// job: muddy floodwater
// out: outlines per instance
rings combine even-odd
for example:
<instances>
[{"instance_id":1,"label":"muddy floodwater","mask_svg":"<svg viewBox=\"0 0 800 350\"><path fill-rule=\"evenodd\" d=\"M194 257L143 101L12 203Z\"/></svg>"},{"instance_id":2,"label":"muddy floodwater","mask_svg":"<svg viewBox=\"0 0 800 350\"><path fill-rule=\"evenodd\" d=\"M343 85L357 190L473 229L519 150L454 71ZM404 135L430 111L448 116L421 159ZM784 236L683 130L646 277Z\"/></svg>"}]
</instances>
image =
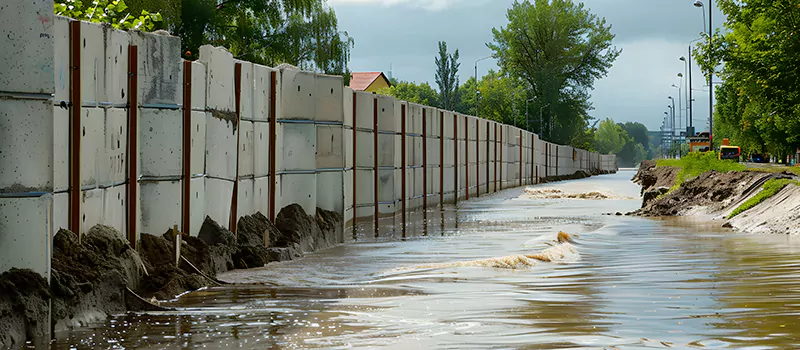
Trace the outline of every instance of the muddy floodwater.
<instances>
[{"instance_id":1,"label":"muddy floodwater","mask_svg":"<svg viewBox=\"0 0 800 350\"><path fill-rule=\"evenodd\" d=\"M629 181L635 173L625 170L617 174L532 187L572 193L601 192L609 198L600 200L547 198L526 195L524 189L514 189L460 203L457 207L408 216L413 223L405 229L392 218L384 220L376 237L370 224L361 225L345 245L306 256L301 260L222 275L220 279L249 285L213 288L187 294L169 304L180 311L115 316L92 326L57 335L53 348L136 348L141 349L214 348L392 348L396 349L509 348L551 349L718 348L783 349L800 348L800 239L792 236L735 234L712 225L684 220L658 220L602 214L631 211L640 207L639 187ZM466 262L543 251L560 230L573 234L575 253L556 263L531 263L500 268L475 265Z\"/></svg>"}]
</instances>

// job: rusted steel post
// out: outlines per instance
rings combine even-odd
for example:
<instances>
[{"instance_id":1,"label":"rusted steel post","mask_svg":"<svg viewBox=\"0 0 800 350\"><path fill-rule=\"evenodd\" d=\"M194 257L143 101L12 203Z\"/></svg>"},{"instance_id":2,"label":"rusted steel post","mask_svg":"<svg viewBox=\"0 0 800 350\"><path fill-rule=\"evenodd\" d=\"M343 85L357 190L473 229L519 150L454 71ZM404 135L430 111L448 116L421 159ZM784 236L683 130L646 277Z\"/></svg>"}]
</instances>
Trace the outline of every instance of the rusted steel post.
<instances>
[{"instance_id":1,"label":"rusted steel post","mask_svg":"<svg viewBox=\"0 0 800 350\"><path fill-rule=\"evenodd\" d=\"M486 129L486 139L485 141L487 146L486 149L486 160L487 164L486 171L486 194L490 193L490 166L489 164L490 160L490 156L489 143L490 137L489 124L487 120Z\"/></svg>"},{"instance_id":2,"label":"rusted steel post","mask_svg":"<svg viewBox=\"0 0 800 350\"><path fill-rule=\"evenodd\" d=\"M519 157L520 161L519 167L520 175L520 186L524 186L524 179L523 166L524 162L523 157L523 132L521 129L519 132Z\"/></svg>"},{"instance_id":3,"label":"rusted steel post","mask_svg":"<svg viewBox=\"0 0 800 350\"><path fill-rule=\"evenodd\" d=\"M401 206L402 212L401 216L403 225L402 232L404 238L406 234L406 211L407 205L406 200L406 184L407 178L406 174L407 170L407 162L406 158L407 154L406 149L406 105L402 103L401 108L401 178Z\"/></svg>"},{"instance_id":4,"label":"rusted steel post","mask_svg":"<svg viewBox=\"0 0 800 350\"><path fill-rule=\"evenodd\" d=\"M440 155L439 153L440 165L439 171L440 173L440 187L439 191L440 199L440 207L444 206L444 187L445 189L444 180L444 141L445 137L444 118L443 113L441 110L439 113L440 135L439 134L440 144Z\"/></svg>"},{"instance_id":5,"label":"rusted steel post","mask_svg":"<svg viewBox=\"0 0 800 350\"><path fill-rule=\"evenodd\" d=\"M559 176L559 149L557 145L555 147L555 156L556 154L555 161L555 166L556 176Z\"/></svg>"},{"instance_id":6,"label":"rusted steel post","mask_svg":"<svg viewBox=\"0 0 800 350\"><path fill-rule=\"evenodd\" d=\"M494 156L493 160L494 170L494 178L495 192L499 191L498 190L498 124L494 122L494 138L492 142L493 142L494 146Z\"/></svg>"},{"instance_id":7,"label":"rusted steel post","mask_svg":"<svg viewBox=\"0 0 800 350\"><path fill-rule=\"evenodd\" d=\"M355 224L358 218L357 213L358 204L357 197L357 174L358 160L357 156L358 152L357 133L357 94L354 90L353 95L353 122L352 120L353 127L352 132L353 154L352 182L353 214L353 233L355 239L356 231L356 226Z\"/></svg>"},{"instance_id":8,"label":"rusted steel post","mask_svg":"<svg viewBox=\"0 0 800 350\"><path fill-rule=\"evenodd\" d=\"M469 182L470 178L469 155L469 119L465 117L465 126L464 124L465 130L465 199L469 201L469 187L470 189Z\"/></svg>"},{"instance_id":9,"label":"rusted steel post","mask_svg":"<svg viewBox=\"0 0 800 350\"><path fill-rule=\"evenodd\" d=\"M475 144L476 148L475 152L476 158L476 180L475 178L476 186L476 197L480 197L480 157L479 136L480 132L479 128L480 122L477 117L475 121L476 127L476 131L475 135L476 139Z\"/></svg>"},{"instance_id":10,"label":"rusted steel post","mask_svg":"<svg viewBox=\"0 0 800 350\"><path fill-rule=\"evenodd\" d=\"M458 179L459 175L459 170L458 147L458 125L457 118L458 120L458 115L454 113L453 117L454 139L454 187L455 191L454 200L454 204L458 204L458 197L459 183Z\"/></svg>"},{"instance_id":11,"label":"rusted steel post","mask_svg":"<svg viewBox=\"0 0 800 350\"><path fill-rule=\"evenodd\" d=\"M238 194L239 172L239 160L241 132L241 79L242 67L241 63L236 63L234 67L234 81L236 124L237 133L236 154L236 166L234 180L233 192L232 194L229 227L230 231L238 238L237 226L238 218Z\"/></svg>"},{"instance_id":12,"label":"rusted steel post","mask_svg":"<svg viewBox=\"0 0 800 350\"><path fill-rule=\"evenodd\" d=\"M277 118L276 114L277 92L277 71L272 71L270 75L269 119L269 129L270 131L269 140L269 219L274 225L276 217L276 195L277 179L276 162L277 158L276 154L277 150L276 144L277 130Z\"/></svg>"},{"instance_id":13,"label":"rusted steel post","mask_svg":"<svg viewBox=\"0 0 800 350\"><path fill-rule=\"evenodd\" d=\"M191 99L192 89L192 61L184 61L183 68L184 73L183 82L184 86L183 93L183 145L182 202L182 217L181 226L183 232L190 234L191 192L191 129L192 103Z\"/></svg>"},{"instance_id":14,"label":"rusted steel post","mask_svg":"<svg viewBox=\"0 0 800 350\"><path fill-rule=\"evenodd\" d=\"M137 167L138 161L138 47L130 45L128 49L128 112L129 116L128 125L128 147L127 152L128 156L127 197L127 229L128 241L135 250L138 243L137 237L138 229L138 220L137 216L138 202L138 171Z\"/></svg>"},{"instance_id":15,"label":"rusted steel post","mask_svg":"<svg viewBox=\"0 0 800 350\"><path fill-rule=\"evenodd\" d=\"M70 142L69 183L69 229L81 237L81 174L80 170L81 162L81 139L82 135L81 114L81 72L80 68L81 64L81 21L72 21L70 24L70 66L70 92L71 108L70 121L71 125L69 137Z\"/></svg>"},{"instance_id":16,"label":"rusted steel post","mask_svg":"<svg viewBox=\"0 0 800 350\"><path fill-rule=\"evenodd\" d=\"M427 149L427 109L423 107L422 114L422 147L423 155L422 153L423 163L423 215L424 219L427 219L427 199L428 193L427 178L428 174Z\"/></svg>"},{"instance_id":17,"label":"rusted steel post","mask_svg":"<svg viewBox=\"0 0 800 350\"><path fill-rule=\"evenodd\" d=\"M530 172L530 184L534 184L538 181L537 180L535 176L536 161L535 152L535 136L532 132L530 135L530 159L531 163Z\"/></svg>"},{"instance_id":18,"label":"rusted steel post","mask_svg":"<svg viewBox=\"0 0 800 350\"><path fill-rule=\"evenodd\" d=\"M374 184L374 215L375 237L379 237L379 188L378 184L379 180L378 141L379 137L378 128L378 98L373 94L373 142L374 178L373 176Z\"/></svg>"},{"instance_id":19,"label":"rusted steel post","mask_svg":"<svg viewBox=\"0 0 800 350\"><path fill-rule=\"evenodd\" d=\"M499 142L500 146L500 169L499 173L500 179L500 188L502 191L503 187L503 169L505 166L503 162L503 151L505 147L503 143L503 127L501 127L500 134L500 138Z\"/></svg>"}]
</instances>

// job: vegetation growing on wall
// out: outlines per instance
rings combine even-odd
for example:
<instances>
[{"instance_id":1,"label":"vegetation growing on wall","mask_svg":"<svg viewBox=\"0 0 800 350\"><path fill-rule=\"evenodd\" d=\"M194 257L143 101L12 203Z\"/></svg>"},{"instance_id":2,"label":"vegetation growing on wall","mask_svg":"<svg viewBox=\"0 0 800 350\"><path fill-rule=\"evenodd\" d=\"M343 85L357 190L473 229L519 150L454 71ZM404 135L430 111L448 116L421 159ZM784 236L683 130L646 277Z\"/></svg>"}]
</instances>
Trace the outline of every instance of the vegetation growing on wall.
<instances>
[{"instance_id":1,"label":"vegetation growing on wall","mask_svg":"<svg viewBox=\"0 0 800 350\"><path fill-rule=\"evenodd\" d=\"M137 16L135 12L131 12L124 0L88 0L84 1L78 0L61 0L55 2L54 7L55 14L94 23L108 23L114 28L126 30L133 30L150 31L154 29L157 23L162 21L162 17L160 13L151 13L146 10L139 11Z\"/></svg>"},{"instance_id":2,"label":"vegetation growing on wall","mask_svg":"<svg viewBox=\"0 0 800 350\"><path fill-rule=\"evenodd\" d=\"M778 193L789 184L800 185L799 181L788 179L771 179L763 184L761 191L737 207L727 218L730 219L754 207Z\"/></svg>"}]
</instances>

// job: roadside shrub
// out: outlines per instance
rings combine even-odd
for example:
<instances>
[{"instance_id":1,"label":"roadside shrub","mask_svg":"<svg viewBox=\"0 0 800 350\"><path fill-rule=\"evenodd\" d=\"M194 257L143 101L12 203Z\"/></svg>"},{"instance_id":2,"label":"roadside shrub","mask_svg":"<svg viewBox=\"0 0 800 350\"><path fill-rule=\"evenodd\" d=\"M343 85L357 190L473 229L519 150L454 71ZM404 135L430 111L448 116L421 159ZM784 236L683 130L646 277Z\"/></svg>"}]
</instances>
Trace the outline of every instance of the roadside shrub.
<instances>
[{"instance_id":1,"label":"roadside shrub","mask_svg":"<svg viewBox=\"0 0 800 350\"><path fill-rule=\"evenodd\" d=\"M732 212L727 218L730 219L738 215L743 212L756 206L779 192L789 184L797 185L800 184L798 181L789 179L771 179L764 183L760 192L743 203Z\"/></svg>"}]
</instances>

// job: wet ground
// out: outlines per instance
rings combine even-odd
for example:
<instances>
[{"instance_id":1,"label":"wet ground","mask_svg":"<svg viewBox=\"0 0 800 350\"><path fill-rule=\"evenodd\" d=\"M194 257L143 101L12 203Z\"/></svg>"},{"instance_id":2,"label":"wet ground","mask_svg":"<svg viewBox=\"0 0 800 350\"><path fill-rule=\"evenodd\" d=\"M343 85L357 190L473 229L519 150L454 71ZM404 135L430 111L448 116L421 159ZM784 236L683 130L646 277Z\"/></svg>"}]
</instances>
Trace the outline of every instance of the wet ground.
<instances>
[{"instance_id":1,"label":"wet ground","mask_svg":"<svg viewBox=\"0 0 800 350\"><path fill-rule=\"evenodd\" d=\"M349 244L310 255L299 261L269 265L261 269L233 272L219 277L227 281L265 284L209 289L189 294L172 303L182 311L118 316L92 326L61 335L52 348L88 347L157 349L168 348L397 348L518 348L541 349L722 348L787 349L800 347L800 238L778 235L751 235L727 232L713 224L683 220L660 220L602 215L638 209L638 186L629 181L634 172L626 172L536 187L575 193L596 191L609 194L612 199L596 200L536 198L525 197L523 189L515 189L461 203L458 207L410 217L416 224L403 229L388 218L375 239L373 227L361 226ZM534 253L546 248L560 230L573 234L579 256L556 263L537 263L515 269L468 266L435 268L448 263Z\"/></svg>"}]
</instances>

